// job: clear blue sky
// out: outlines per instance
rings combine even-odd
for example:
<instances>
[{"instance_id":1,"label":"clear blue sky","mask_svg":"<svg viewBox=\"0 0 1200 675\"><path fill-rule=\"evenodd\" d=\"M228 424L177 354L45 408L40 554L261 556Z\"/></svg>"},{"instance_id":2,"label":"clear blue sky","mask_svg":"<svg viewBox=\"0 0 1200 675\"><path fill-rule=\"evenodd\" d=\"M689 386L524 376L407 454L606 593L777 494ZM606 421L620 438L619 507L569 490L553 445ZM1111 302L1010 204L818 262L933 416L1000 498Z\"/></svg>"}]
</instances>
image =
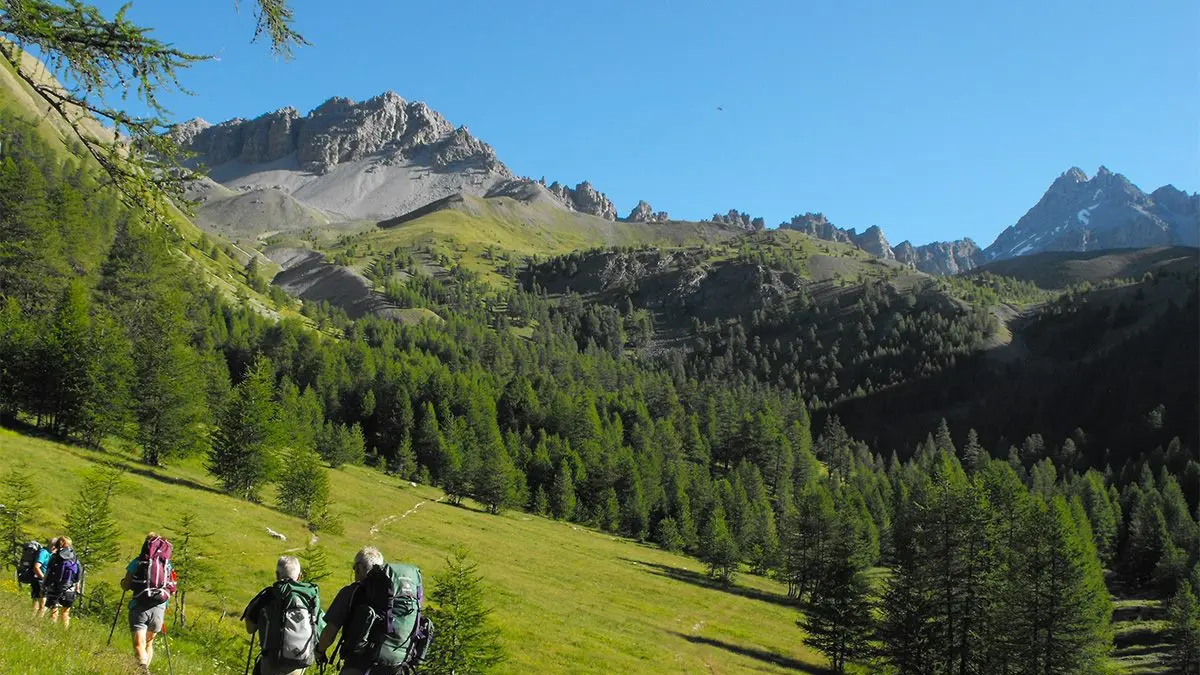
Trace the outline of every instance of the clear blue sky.
<instances>
[{"instance_id":1,"label":"clear blue sky","mask_svg":"<svg viewBox=\"0 0 1200 675\"><path fill-rule=\"evenodd\" d=\"M156 28L156 35L189 50L218 54L221 60L196 66L181 78L196 95L165 98L176 119L250 117L288 105L306 112L334 94L361 100L390 89L411 100L421 100L492 145L514 173L574 183L586 178L611 197L623 215L641 198L677 217L699 218L736 207L775 224L804 211L821 211L842 227L882 226L892 242L973 237L984 246L1035 203L1054 178L1074 164L1092 175L1101 163L1149 191L1168 182L1191 192L1200 188L1200 7L1196 0L1149 1L861 2L626 0L587 2L542 1L293 0L299 30L313 43L289 62L274 59L265 44L251 44L253 0L207 0L200 2L136 0L129 16Z\"/></svg>"}]
</instances>

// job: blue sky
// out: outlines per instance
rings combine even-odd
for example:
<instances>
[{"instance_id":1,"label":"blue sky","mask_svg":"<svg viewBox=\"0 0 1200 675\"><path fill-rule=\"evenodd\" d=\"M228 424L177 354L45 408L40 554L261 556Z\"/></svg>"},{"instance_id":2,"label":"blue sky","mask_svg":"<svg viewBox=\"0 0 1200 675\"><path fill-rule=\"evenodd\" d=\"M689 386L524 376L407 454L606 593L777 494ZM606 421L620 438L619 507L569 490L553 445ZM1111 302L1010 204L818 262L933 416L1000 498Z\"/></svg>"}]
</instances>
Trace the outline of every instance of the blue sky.
<instances>
[{"instance_id":1,"label":"blue sky","mask_svg":"<svg viewBox=\"0 0 1200 675\"><path fill-rule=\"evenodd\" d=\"M805 211L820 211L842 227L882 226L893 243L972 237L984 246L1034 204L1055 177L1075 164L1091 175L1103 163L1148 191L1168 182L1190 192L1200 188L1200 4L1193 0L1150 1L862 2L623 0L583 3L542 1L293 0L299 30L312 42L291 61L274 60L265 44L251 44L253 0L194 2L136 0L129 15L180 47L221 57L184 72L182 82L196 94L163 99L178 120L199 116L214 122L237 116L250 117L291 104L305 113L334 94L361 100L390 89L411 100L422 100L491 145L515 173L573 184L587 178L625 213L641 198L676 217L699 218L736 207L775 224Z\"/></svg>"}]
</instances>

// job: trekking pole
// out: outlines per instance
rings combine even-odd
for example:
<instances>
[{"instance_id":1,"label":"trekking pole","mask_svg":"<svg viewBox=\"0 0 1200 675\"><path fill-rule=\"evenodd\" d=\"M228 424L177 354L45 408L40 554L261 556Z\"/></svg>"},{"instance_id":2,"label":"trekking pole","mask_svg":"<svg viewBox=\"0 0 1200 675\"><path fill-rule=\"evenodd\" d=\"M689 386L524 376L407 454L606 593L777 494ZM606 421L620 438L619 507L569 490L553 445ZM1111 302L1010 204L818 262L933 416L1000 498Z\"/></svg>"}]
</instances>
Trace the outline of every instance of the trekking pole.
<instances>
[{"instance_id":1,"label":"trekking pole","mask_svg":"<svg viewBox=\"0 0 1200 675\"><path fill-rule=\"evenodd\" d=\"M123 589L122 595L116 607L116 611L110 628L110 632L106 646L111 646L113 635L115 631L115 626L119 617L125 596L128 591Z\"/></svg>"},{"instance_id":2,"label":"trekking pole","mask_svg":"<svg viewBox=\"0 0 1200 675\"><path fill-rule=\"evenodd\" d=\"M164 622L162 633L166 650L169 675L173 675L173 666L171 658L171 653L169 645L170 641L167 633L165 621Z\"/></svg>"},{"instance_id":3,"label":"trekking pole","mask_svg":"<svg viewBox=\"0 0 1200 675\"><path fill-rule=\"evenodd\" d=\"M254 644L257 632L251 634L251 638L247 656L247 660L245 670L245 675L249 675L251 664Z\"/></svg>"}]
</instances>

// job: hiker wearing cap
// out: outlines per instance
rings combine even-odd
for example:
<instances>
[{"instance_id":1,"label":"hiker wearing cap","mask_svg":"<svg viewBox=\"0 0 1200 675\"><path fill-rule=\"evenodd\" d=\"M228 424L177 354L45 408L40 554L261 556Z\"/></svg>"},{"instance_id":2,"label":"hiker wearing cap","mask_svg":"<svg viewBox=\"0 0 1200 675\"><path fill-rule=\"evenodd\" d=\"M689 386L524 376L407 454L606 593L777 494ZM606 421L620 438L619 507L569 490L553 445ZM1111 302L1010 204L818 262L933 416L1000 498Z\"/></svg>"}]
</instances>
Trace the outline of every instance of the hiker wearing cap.
<instances>
[{"instance_id":1,"label":"hiker wearing cap","mask_svg":"<svg viewBox=\"0 0 1200 675\"><path fill-rule=\"evenodd\" d=\"M56 539L52 539L45 547L35 540L28 542L22 546L22 555L17 568L17 582L29 585L32 604L32 617L37 618L43 615L45 610L45 604L43 584L53 552Z\"/></svg>"},{"instance_id":2,"label":"hiker wearing cap","mask_svg":"<svg viewBox=\"0 0 1200 675\"><path fill-rule=\"evenodd\" d=\"M70 622L70 610L77 596L82 575L82 568L72 548L72 540L65 536L60 536L52 542L55 550L51 556L42 583L44 605L43 612L48 609L52 623L61 619L64 629L69 628Z\"/></svg>"},{"instance_id":3,"label":"hiker wearing cap","mask_svg":"<svg viewBox=\"0 0 1200 675\"><path fill-rule=\"evenodd\" d=\"M383 555L377 548L366 546L356 554L353 565L354 581L339 591L325 616L325 626L317 647L319 660L325 661L327 651L341 631L341 637L334 655L343 659L342 675L408 675L424 659L433 636L433 625L420 611L424 601L421 571L416 566L399 563L385 564Z\"/></svg>"},{"instance_id":4,"label":"hiker wearing cap","mask_svg":"<svg viewBox=\"0 0 1200 675\"><path fill-rule=\"evenodd\" d=\"M128 605L130 627L135 657L141 672L148 673L150 664L153 659L155 637L162 631L169 597L176 591L176 576L170 561L172 550L171 542L150 531L146 536L140 554L127 565L125 577L121 580L121 589L133 592Z\"/></svg>"},{"instance_id":5,"label":"hiker wearing cap","mask_svg":"<svg viewBox=\"0 0 1200 675\"><path fill-rule=\"evenodd\" d=\"M321 622L321 603L317 586L301 580L301 565L297 557L285 555L279 558L276 565L276 582L264 589L250 601L242 615L247 632L251 635L251 653L255 637L259 638L261 648L253 672L257 675L301 675L305 669L316 662L316 648Z\"/></svg>"}]
</instances>

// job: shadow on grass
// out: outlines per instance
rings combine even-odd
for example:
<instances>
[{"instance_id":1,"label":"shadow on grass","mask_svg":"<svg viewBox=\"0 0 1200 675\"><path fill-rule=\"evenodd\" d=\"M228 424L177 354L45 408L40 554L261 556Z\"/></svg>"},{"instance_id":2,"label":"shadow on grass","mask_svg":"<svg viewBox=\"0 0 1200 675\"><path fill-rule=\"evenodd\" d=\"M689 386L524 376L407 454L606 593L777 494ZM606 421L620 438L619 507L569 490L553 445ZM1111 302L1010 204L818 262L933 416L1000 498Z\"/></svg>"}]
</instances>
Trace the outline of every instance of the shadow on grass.
<instances>
[{"instance_id":1,"label":"shadow on grass","mask_svg":"<svg viewBox=\"0 0 1200 675\"><path fill-rule=\"evenodd\" d=\"M711 638L674 632L673 634L689 642L718 648L736 654L774 665L782 668L812 675L832 675L835 671L829 668L813 665L799 660L762 649L734 644Z\"/></svg>"},{"instance_id":2,"label":"shadow on grass","mask_svg":"<svg viewBox=\"0 0 1200 675\"><path fill-rule=\"evenodd\" d=\"M123 462L117 465L129 473L164 483L174 485L218 495L226 494L218 489L187 478L175 478L159 473L152 467L142 464L130 462Z\"/></svg>"},{"instance_id":3,"label":"shadow on grass","mask_svg":"<svg viewBox=\"0 0 1200 675\"><path fill-rule=\"evenodd\" d=\"M756 589L732 584L726 584L713 580L705 574L669 565L654 563L626 558L621 558L621 560L639 565L648 573L680 581L701 587L728 593L749 599L765 602L782 606L799 608L798 602L785 596Z\"/></svg>"},{"instance_id":4,"label":"shadow on grass","mask_svg":"<svg viewBox=\"0 0 1200 675\"><path fill-rule=\"evenodd\" d=\"M122 452L113 452L80 444L72 439L60 437L43 429L18 420L6 419L1 426L25 436L57 444L76 457L100 466L111 466L129 473L160 482L184 487L214 494L225 494L216 488L187 478L175 478L157 472L164 467L154 467L141 462L139 458Z\"/></svg>"}]
</instances>

